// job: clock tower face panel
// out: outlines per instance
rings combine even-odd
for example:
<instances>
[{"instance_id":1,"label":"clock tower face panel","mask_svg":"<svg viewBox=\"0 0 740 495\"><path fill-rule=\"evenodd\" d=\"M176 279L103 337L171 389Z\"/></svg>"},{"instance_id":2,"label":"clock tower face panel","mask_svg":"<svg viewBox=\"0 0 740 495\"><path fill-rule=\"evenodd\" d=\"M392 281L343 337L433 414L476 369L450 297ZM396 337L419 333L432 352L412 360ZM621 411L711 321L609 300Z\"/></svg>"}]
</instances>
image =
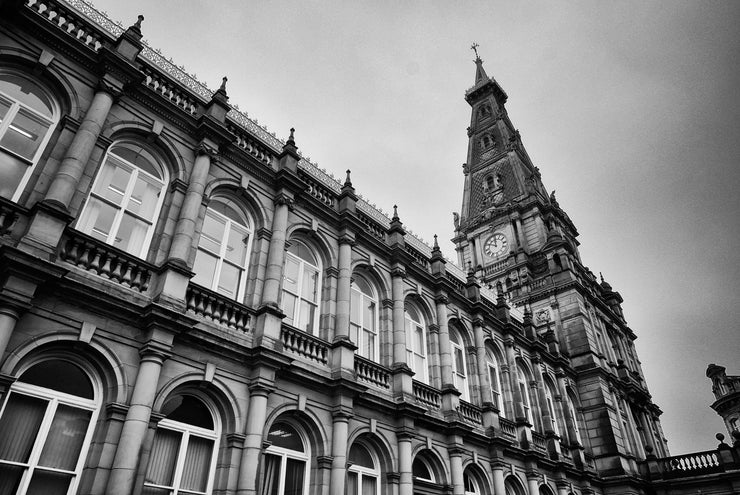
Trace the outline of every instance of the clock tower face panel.
<instances>
[{"instance_id":1,"label":"clock tower face panel","mask_svg":"<svg viewBox=\"0 0 740 495\"><path fill-rule=\"evenodd\" d=\"M510 242L506 234L500 231L497 231L487 237L483 237L483 252L488 258L498 259L509 253L510 249Z\"/></svg>"}]
</instances>

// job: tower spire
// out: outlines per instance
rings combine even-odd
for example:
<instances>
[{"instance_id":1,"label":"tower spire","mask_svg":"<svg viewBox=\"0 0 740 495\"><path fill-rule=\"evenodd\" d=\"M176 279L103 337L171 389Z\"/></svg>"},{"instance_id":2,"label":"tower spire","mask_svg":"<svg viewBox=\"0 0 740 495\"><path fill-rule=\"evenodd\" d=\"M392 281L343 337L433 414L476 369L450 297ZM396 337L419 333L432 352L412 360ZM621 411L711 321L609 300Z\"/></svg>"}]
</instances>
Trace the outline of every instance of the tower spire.
<instances>
[{"instance_id":1,"label":"tower spire","mask_svg":"<svg viewBox=\"0 0 740 495\"><path fill-rule=\"evenodd\" d=\"M480 57L477 50L479 46L475 41L471 46L471 48L475 53L476 57L474 61L476 65L475 83L476 85L481 82L487 81L489 78L486 73L482 65L483 61Z\"/></svg>"}]
</instances>

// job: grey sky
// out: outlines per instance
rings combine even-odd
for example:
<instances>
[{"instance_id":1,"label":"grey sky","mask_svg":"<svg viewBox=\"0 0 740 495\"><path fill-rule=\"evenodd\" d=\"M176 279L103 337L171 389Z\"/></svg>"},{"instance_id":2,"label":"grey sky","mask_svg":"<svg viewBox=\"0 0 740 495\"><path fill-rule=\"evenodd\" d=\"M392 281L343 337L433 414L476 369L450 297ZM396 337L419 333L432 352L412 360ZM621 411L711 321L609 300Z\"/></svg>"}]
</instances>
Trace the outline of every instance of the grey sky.
<instances>
[{"instance_id":1,"label":"grey sky","mask_svg":"<svg viewBox=\"0 0 740 495\"><path fill-rule=\"evenodd\" d=\"M725 429L709 405L713 399L705 372L708 362L726 365L730 374L740 374L739 215L740 111L738 60L740 56L740 2L545 2L437 1L297 2L97 0L94 4L128 26L142 13L144 38L214 89L227 74L230 100L283 138L295 126L297 143L303 154L339 177L349 167L358 192L388 212L397 203L403 224L428 241L438 232L444 252L452 258L452 211L459 211L470 111L462 96L475 77L471 43L476 40L486 71L508 91L508 112L548 187L579 229L583 260L596 273L600 272L623 296L626 319L638 336L636 343L654 400L665 411L662 420L672 454L716 447L714 433Z\"/></svg>"}]
</instances>

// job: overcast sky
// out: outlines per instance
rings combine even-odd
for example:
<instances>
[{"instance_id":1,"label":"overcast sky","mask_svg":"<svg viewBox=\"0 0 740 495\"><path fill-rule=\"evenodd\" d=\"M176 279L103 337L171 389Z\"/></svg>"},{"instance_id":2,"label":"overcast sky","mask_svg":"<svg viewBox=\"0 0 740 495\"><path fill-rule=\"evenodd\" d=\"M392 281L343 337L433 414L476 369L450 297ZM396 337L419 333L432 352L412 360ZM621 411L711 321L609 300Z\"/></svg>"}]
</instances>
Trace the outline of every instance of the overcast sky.
<instances>
[{"instance_id":1,"label":"overcast sky","mask_svg":"<svg viewBox=\"0 0 740 495\"><path fill-rule=\"evenodd\" d=\"M144 38L215 90L227 74L229 100L283 138L295 126L297 144L304 155L339 177L349 167L357 191L387 212L396 204L403 224L428 242L437 232L446 255L454 257L452 211L460 211L470 109L462 96L475 80L471 43L477 41L486 72L497 80L509 95L508 111L544 181L579 229L582 259L596 273L600 272L623 295L625 316L638 337L636 344L654 401L664 410L662 421L672 454L715 448L714 434L725 429L720 419L708 406L714 401L705 367L712 362L726 366L730 374L740 374L740 262L740 197L740 74L740 2L624 2L365 1L195 1L99 0L94 4L128 26L142 13Z\"/></svg>"}]
</instances>

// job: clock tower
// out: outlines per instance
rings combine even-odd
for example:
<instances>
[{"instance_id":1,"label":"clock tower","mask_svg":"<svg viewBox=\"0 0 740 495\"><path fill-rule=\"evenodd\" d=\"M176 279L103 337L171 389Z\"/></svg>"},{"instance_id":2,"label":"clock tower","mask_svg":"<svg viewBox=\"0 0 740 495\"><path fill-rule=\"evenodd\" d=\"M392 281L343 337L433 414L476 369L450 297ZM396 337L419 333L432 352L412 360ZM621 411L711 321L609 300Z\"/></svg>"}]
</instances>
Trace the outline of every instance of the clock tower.
<instances>
[{"instance_id":1,"label":"clock tower","mask_svg":"<svg viewBox=\"0 0 740 495\"><path fill-rule=\"evenodd\" d=\"M577 230L568 216L560 207L553 192L549 194L543 184L540 173L528 155L505 107L507 94L496 80L487 75L477 51L477 45L472 46L476 51L474 84L464 95L472 110L468 130L469 146L463 172L465 177L461 212L455 215L455 245L460 266L473 272L483 285L503 292L509 305L523 310L531 322L526 334L515 339L528 339L547 353L560 357L564 367L572 368L578 378L574 385L586 423L592 425L583 441L588 444L600 471L619 477L637 474L636 460L652 452L659 457L669 455L659 421L660 409L652 403L633 344L636 337L625 321L621 306L622 298L603 278L599 280L582 262L578 251Z\"/></svg>"}]
</instances>

